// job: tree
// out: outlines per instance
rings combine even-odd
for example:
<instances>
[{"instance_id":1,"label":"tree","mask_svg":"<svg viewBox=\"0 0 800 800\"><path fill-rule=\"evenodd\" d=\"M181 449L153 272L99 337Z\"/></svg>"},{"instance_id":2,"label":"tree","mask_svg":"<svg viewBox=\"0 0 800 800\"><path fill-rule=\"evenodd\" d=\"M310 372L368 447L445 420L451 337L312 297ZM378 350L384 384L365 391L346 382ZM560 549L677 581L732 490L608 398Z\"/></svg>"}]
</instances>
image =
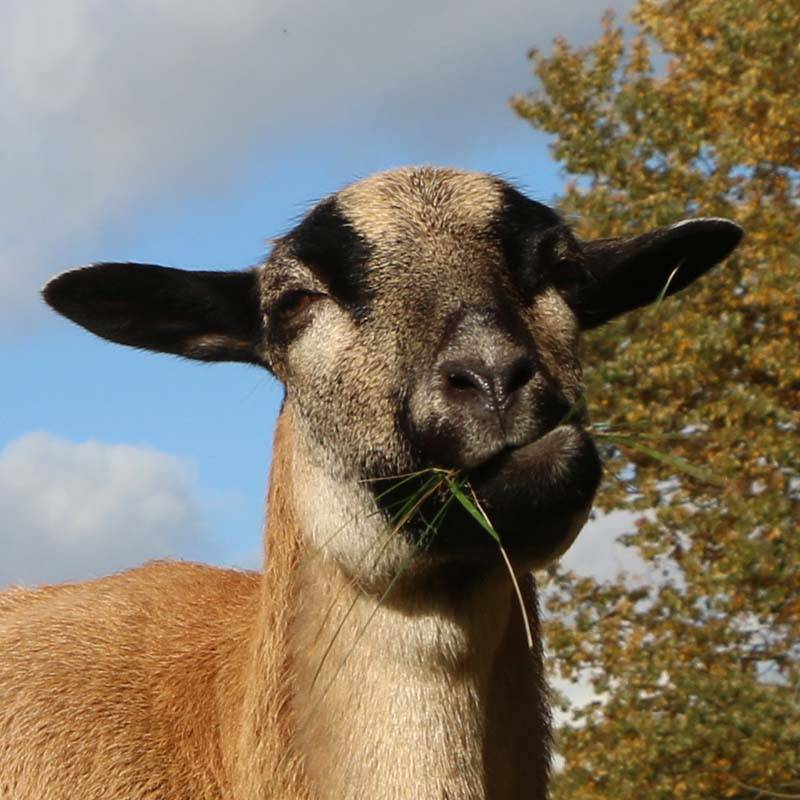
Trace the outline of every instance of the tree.
<instances>
[{"instance_id":1,"label":"tree","mask_svg":"<svg viewBox=\"0 0 800 800\"><path fill-rule=\"evenodd\" d=\"M530 53L539 90L512 100L514 111L553 137L552 150L570 179L560 205L585 237L631 234L689 216L727 216L740 222L747 235L736 256L675 300L628 316L587 336L585 363L600 365L587 373L587 395L595 424L610 437L606 479L598 503L604 509L626 508L639 514L635 529L620 538L651 564L656 578L645 583L624 575L609 581L582 578L556 567L545 590L548 647L556 670L569 679L588 675L601 699L573 712L556 739L565 764L555 777L554 797L572 800L800 797L800 414L800 329L798 322L800 268L800 12L784 0L639 0L632 15L635 32L627 37L607 14L600 39L581 50L558 38L550 55Z\"/></svg>"}]
</instances>

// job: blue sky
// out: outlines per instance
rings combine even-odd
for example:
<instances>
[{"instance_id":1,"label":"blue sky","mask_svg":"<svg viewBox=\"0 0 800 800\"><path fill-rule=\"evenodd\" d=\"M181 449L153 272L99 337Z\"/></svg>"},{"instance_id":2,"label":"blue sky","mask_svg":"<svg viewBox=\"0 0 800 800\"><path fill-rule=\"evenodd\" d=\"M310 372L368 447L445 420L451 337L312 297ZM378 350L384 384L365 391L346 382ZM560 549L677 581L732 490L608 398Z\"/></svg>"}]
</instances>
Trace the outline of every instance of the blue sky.
<instances>
[{"instance_id":1,"label":"blue sky","mask_svg":"<svg viewBox=\"0 0 800 800\"><path fill-rule=\"evenodd\" d=\"M409 163L439 163L506 174L539 200L552 200L564 183L543 139L509 110L508 97L535 86L524 54L531 46L546 48L557 33L584 44L597 36L606 2L567 0L558 5L519 1L395 4L354 0L342 11L336 4L237 0L217 10L185 1L100 4L87 0L44 0L35 4L7 2L0 11L0 129L5 130L0 182L5 188L0 215L0 362L3 397L0 432L0 584L85 578L161 556L205 559L217 563L258 566L271 433L281 396L280 385L265 372L234 365L209 366L130 350L103 342L45 310L36 293L46 278L70 266L101 260L153 262L189 268L239 268L259 262L268 248L268 238L284 231L315 199L376 170ZM590 561L613 569L623 557L616 551L599 558L596 549ZM624 14L630 3L618 2L613 5Z\"/></svg>"}]
</instances>

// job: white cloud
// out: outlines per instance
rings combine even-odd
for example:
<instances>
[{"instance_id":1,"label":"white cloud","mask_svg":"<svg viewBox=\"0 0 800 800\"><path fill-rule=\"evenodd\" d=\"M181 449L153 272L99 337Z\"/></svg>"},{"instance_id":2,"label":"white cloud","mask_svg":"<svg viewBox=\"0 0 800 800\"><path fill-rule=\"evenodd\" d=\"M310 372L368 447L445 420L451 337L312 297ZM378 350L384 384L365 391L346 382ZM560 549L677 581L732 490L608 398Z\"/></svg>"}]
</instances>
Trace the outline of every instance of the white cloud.
<instances>
[{"instance_id":1,"label":"white cloud","mask_svg":"<svg viewBox=\"0 0 800 800\"><path fill-rule=\"evenodd\" d=\"M189 556L200 551L208 536L203 516L194 494L192 469L172 456L149 448L91 442L75 443L44 433L30 433L11 442L0 454L0 539L3 554L0 560L0 586L74 580L101 575L159 557Z\"/></svg>"},{"instance_id":2,"label":"white cloud","mask_svg":"<svg viewBox=\"0 0 800 800\"><path fill-rule=\"evenodd\" d=\"M579 574L599 580L611 580L623 571L631 577L647 580L655 580L656 572L651 564L642 559L634 548L625 546L616 540L622 534L635 531L635 520L642 514L634 514L624 511L615 511L608 514L599 514L587 524L578 536L575 542L560 561L562 566Z\"/></svg>"},{"instance_id":3,"label":"white cloud","mask_svg":"<svg viewBox=\"0 0 800 800\"><path fill-rule=\"evenodd\" d=\"M458 149L491 138L491 131L513 119L506 107L508 95L529 85L524 55L530 45L545 46L559 32L578 39L596 35L605 0L563 0L557 8L528 0L396 3L355 0L345 5L315 0L234 0L228 3L197 3L190 0L36 0L7 0L0 8L0 127L3 131L3 155L0 159L0 225L0 324L18 323L32 310L36 290L69 244L117 222L126 209L201 185L213 185L234 170L244 152L262 151L266 161L278 159L289 143L302 139L323 164L331 131L346 131L348 140L380 136L398 144L412 139L444 143L458 160ZM632 0L617 0L616 7L627 8Z\"/></svg>"}]
</instances>

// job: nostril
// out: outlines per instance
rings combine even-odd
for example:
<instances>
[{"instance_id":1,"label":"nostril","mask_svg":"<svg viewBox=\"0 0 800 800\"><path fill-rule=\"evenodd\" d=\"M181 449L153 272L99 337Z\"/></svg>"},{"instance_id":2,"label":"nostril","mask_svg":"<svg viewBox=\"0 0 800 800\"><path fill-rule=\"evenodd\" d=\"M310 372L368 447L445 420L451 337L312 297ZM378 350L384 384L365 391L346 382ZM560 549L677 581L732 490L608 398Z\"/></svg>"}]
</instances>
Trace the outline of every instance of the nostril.
<instances>
[{"instance_id":1,"label":"nostril","mask_svg":"<svg viewBox=\"0 0 800 800\"><path fill-rule=\"evenodd\" d=\"M535 373L535 365L531 359L523 356L492 366L474 361L449 361L440 365L439 370L446 390L460 403L478 401L481 405L496 411L506 408L519 391L530 382Z\"/></svg>"},{"instance_id":2,"label":"nostril","mask_svg":"<svg viewBox=\"0 0 800 800\"><path fill-rule=\"evenodd\" d=\"M511 395L528 384L533 377L535 370L533 362L529 359L524 357L519 357L509 368L504 385L504 393L506 397Z\"/></svg>"},{"instance_id":3,"label":"nostril","mask_svg":"<svg viewBox=\"0 0 800 800\"><path fill-rule=\"evenodd\" d=\"M488 389L487 381L473 371L463 367L455 366L449 366L445 372L448 383L451 387L459 391L471 391L483 393Z\"/></svg>"},{"instance_id":4,"label":"nostril","mask_svg":"<svg viewBox=\"0 0 800 800\"><path fill-rule=\"evenodd\" d=\"M467 375L460 373L451 373L448 375L448 379L452 387L461 390L467 390L474 387L474 385Z\"/></svg>"}]
</instances>

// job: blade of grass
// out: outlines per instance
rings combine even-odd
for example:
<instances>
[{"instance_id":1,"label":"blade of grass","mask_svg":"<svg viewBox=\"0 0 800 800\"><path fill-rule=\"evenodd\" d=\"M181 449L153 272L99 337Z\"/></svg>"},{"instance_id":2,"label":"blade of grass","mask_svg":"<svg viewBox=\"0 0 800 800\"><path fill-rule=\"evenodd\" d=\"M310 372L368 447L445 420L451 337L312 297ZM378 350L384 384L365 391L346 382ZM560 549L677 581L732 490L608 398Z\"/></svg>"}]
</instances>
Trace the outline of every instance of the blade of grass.
<instances>
[{"instance_id":1,"label":"blade of grass","mask_svg":"<svg viewBox=\"0 0 800 800\"><path fill-rule=\"evenodd\" d=\"M357 583L367 559L376 547L380 546L378 556L384 551L393 534L391 529L386 537L375 539L363 553L356 566L356 573L348 583L351 585ZM405 477L400 482L375 496L376 503L389 494L420 475L440 471L428 469L406 474L402 476L388 476L384 478L370 480L390 480L401 477ZM383 508L378 507L363 518L367 519L379 515L398 506L404 507L389 519L393 522L402 515L409 504L409 497L386 504ZM315 643L324 628L340 597L346 587L343 585L336 593L321 620L318 632L314 639ZM315 555L319 557L324 552L324 548L336 538L352 523L356 521L358 515L354 515L347 521L319 546ZM411 499L413 503L413 494Z\"/></svg>"},{"instance_id":2,"label":"blade of grass","mask_svg":"<svg viewBox=\"0 0 800 800\"><path fill-rule=\"evenodd\" d=\"M396 583L414 558L416 553L411 553L400 566L380 597L376 606L356 636L355 640L322 693L299 725L298 731L302 731L310 722L318 706L324 699L342 670L358 642L362 637L377 612ZM384 542L388 541L410 517L416 507L418 507L443 484L446 470L432 469L421 472L430 472L438 476L435 486L422 497L415 493L417 501L410 511L391 529ZM319 676L322 665L327 657L346 619L356 603L352 603L349 608L327 647L322 659L312 680L311 688L313 688ZM426 535L430 533L429 540L435 534L438 521L443 515L453 499L449 497L444 503L424 532L422 546ZM285 764L290 751L286 748L280 757L273 773L275 783L279 780L279 774Z\"/></svg>"},{"instance_id":3,"label":"blade of grass","mask_svg":"<svg viewBox=\"0 0 800 800\"><path fill-rule=\"evenodd\" d=\"M464 508L496 542L511 580L517 599L521 613L525 630L528 647L530 651L534 651L534 644L530 622L519 585L508 555L502 544L500 537L480 503L471 486L469 488L471 499L462 491L460 486L451 478L446 478L450 491Z\"/></svg>"},{"instance_id":4,"label":"blade of grass","mask_svg":"<svg viewBox=\"0 0 800 800\"><path fill-rule=\"evenodd\" d=\"M337 605L340 598L348 585L356 585L364 572L367 560L377 547L378 552L375 556L375 561L382 554L394 533L391 528L384 538L376 538L366 549L357 562L355 573L350 579L337 590L321 619L318 631L314 638L315 644L324 629L330 616ZM365 520L383 513L384 509L379 508L364 516ZM395 506L405 505L406 501L402 500L388 505L385 509L391 509ZM319 557L322 553L322 546L315 555ZM331 541L335 535L326 540L325 544ZM355 515L350 522L355 522Z\"/></svg>"},{"instance_id":5,"label":"blade of grass","mask_svg":"<svg viewBox=\"0 0 800 800\"><path fill-rule=\"evenodd\" d=\"M656 334L655 324L659 319L661 306L665 298L671 284L678 271L685 261L681 260L674 268L669 275L656 300L652 308L652 315L649 319L653 325L653 329L647 340L648 345L652 340Z\"/></svg>"},{"instance_id":6,"label":"blade of grass","mask_svg":"<svg viewBox=\"0 0 800 800\"><path fill-rule=\"evenodd\" d=\"M625 427L602 422L595 422L589 428L592 435L597 437L610 436L617 436L650 440L671 440L686 441L689 437L687 434L679 432L655 432L645 428L645 425L650 423L643 423L641 430L633 429L632 431L629 425Z\"/></svg>"},{"instance_id":7,"label":"blade of grass","mask_svg":"<svg viewBox=\"0 0 800 800\"><path fill-rule=\"evenodd\" d=\"M416 554L412 553L406 558L385 588L363 626L358 632L349 650L340 663L330 681L317 702L321 702L324 698L348 660L354 649L362 637L377 612L382 606L388 596L413 559ZM446 500L432 521L427 527L419 544L420 548L427 547L428 539L435 535L437 523L444 514L452 501L452 497ZM320 674L318 669L314 679ZM312 690L314 685L312 680Z\"/></svg>"},{"instance_id":8,"label":"blade of grass","mask_svg":"<svg viewBox=\"0 0 800 800\"><path fill-rule=\"evenodd\" d=\"M438 476L433 476L405 503L391 529L385 538L382 545L373 562L373 565L384 551L392 537L396 534L422 504L439 488L443 479ZM333 634L324 651L311 682L312 691L336 640L359 599L357 594L351 602ZM333 603L335 604L338 598L339 592ZM389 584L393 585L394 581Z\"/></svg>"},{"instance_id":9,"label":"blade of grass","mask_svg":"<svg viewBox=\"0 0 800 800\"><path fill-rule=\"evenodd\" d=\"M631 437L598 431L594 434L596 438L624 448L629 448L687 474L698 480L720 487L725 485L723 481L708 471L682 458L666 453L644 444Z\"/></svg>"},{"instance_id":10,"label":"blade of grass","mask_svg":"<svg viewBox=\"0 0 800 800\"><path fill-rule=\"evenodd\" d=\"M500 540L499 536L486 515L479 511L477 506L467 497L453 478L446 478L448 487L451 492L465 509L492 538L500 545Z\"/></svg>"},{"instance_id":11,"label":"blade of grass","mask_svg":"<svg viewBox=\"0 0 800 800\"><path fill-rule=\"evenodd\" d=\"M658 313L661 305L666 296L666 295L673 280L678 271L686 259L682 259L671 272L659 294L654 305L654 312Z\"/></svg>"},{"instance_id":12,"label":"blade of grass","mask_svg":"<svg viewBox=\"0 0 800 800\"><path fill-rule=\"evenodd\" d=\"M411 553L400 566L379 598L377 603L364 624L358 632L349 650L342 660L322 693L307 714L299 729L304 729L309 723L319 705L325 698L348 661L350 656L395 585L415 557L415 553ZM453 498L449 497L444 503L424 532L419 547L427 547L437 530L438 521L443 517ZM319 675L319 669L312 680L312 688ZM278 764L282 767L285 752ZM435 488L439 487L444 480L440 478L439 482ZM440 475L444 472L440 470L432 470ZM338 630L332 639L331 644L338 634ZM392 532L400 529L395 527Z\"/></svg>"},{"instance_id":13,"label":"blade of grass","mask_svg":"<svg viewBox=\"0 0 800 800\"><path fill-rule=\"evenodd\" d=\"M397 478L411 479L426 474L442 472L439 468L431 467L415 471L385 476L361 479L358 483L376 483L399 479ZM406 479L400 483L407 483ZM393 487L388 491L392 491L395 487Z\"/></svg>"},{"instance_id":14,"label":"blade of grass","mask_svg":"<svg viewBox=\"0 0 800 800\"><path fill-rule=\"evenodd\" d=\"M579 399L572 404L562 419L558 422L558 426L564 425L585 411L587 407L587 401L585 395L581 395Z\"/></svg>"},{"instance_id":15,"label":"blade of grass","mask_svg":"<svg viewBox=\"0 0 800 800\"><path fill-rule=\"evenodd\" d=\"M496 531L495 536L502 557L504 561L516 594L525 630L529 652L533 652L534 648L534 644L530 622L525 605L521 590L507 553ZM485 511L479 501L472 487L470 485L470 493L477 509L489 525L494 531L494 527L491 523Z\"/></svg>"}]
</instances>

